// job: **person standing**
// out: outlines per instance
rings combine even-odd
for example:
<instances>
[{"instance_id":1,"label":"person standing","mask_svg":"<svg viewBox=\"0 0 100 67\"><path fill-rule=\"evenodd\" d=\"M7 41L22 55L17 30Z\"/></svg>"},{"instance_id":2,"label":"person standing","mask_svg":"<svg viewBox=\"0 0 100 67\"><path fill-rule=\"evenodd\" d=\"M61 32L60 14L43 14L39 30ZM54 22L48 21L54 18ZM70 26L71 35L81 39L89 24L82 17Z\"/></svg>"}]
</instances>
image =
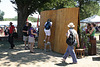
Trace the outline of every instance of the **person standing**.
<instances>
[{"instance_id":1,"label":"person standing","mask_svg":"<svg viewBox=\"0 0 100 67\"><path fill-rule=\"evenodd\" d=\"M90 35L90 39L93 39L95 35L96 30L95 27L96 25L93 23L91 23L91 30L89 30Z\"/></svg>"},{"instance_id":2,"label":"person standing","mask_svg":"<svg viewBox=\"0 0 100 67\"><path fill-rule=\"evenodd\" d=\"M69 29L66 35L68 39L70 35L70 33L73 33L74 38L75 36L75 41L73 45L69 46L71 45L68 45L67 49L64 55L62 60L63 60L64 63L66 59L69 55L70 54L73 60L73 64L76 64L77 62L77 60L76 55L74 51L74 46L76 43L77 41L77 47L81 46L79 44L79 40L78 35L75 29L74 28L75 26L72 22L68 24Z\"/></svg>"},{"instance_id":3,"label":"person standing","mask_svg":"<svg viewBox=\"0 0 100 67\"><path fill-rule=\"evenodd\" d=\"M34 52L33 48L35 41L35 36L37 35L35 30L31 27L31 23L29 23L29 31L28 29L29 37L28 41L31 45L30 48L30 52L33 53Z\"/></svg>"},{"instance_id":4,"label":"person standing","mask_svg":"<svg viewBox=\"0 0 100 67\"><path fill-rule=\"evenodd\" d=\"M14 23L10 22L9 33L8 40L11 46L10 50L11 48L12 50L15 46L13 42L13 37L14 29L15 29L14 25L11 25Z\"/></svg>"},{"instance_id":5,"label":"person standing","mask_svg":"<svg viewBox=\"0 0 100 67\"><path fill-rule=\"evenodd\" d=\"M47 40L47 44L50 43L49 39L50 40L50 35L51 35L51 26L52 26L52 22L51 22L51 19L48 19L47 22L45 23L45 25L44 25L44 31L46 36L45 36L45 39L44 42L46 42L46 40ZM48 40L47 39L48 39Z\"/></svg>"},{"instance_id":6,"label":"person standing","mask_svg":"<svg viewBox=\"0 0 100 67\"><path fill-rule=\"evenodd\" d=\"M4 31L5 35L6 36L7 36L9 31L7 26L6 26Z\"/></svg>"},{"instance_id":7,"label":"person standing","mask_svg":"<svg viewBox=\"0 0 100 67\"><path fill-rule=\"evenodd\" d=\"M23 39L25 46L25 50L29 48L29 42L28 44L28 48L26 47L26 43L28 40L28 35L29 37L28 32L28 28L29 22L26 22L26 24L23 28L23 32L22 30L23 34Z\"/></svg>"}]
</instances>

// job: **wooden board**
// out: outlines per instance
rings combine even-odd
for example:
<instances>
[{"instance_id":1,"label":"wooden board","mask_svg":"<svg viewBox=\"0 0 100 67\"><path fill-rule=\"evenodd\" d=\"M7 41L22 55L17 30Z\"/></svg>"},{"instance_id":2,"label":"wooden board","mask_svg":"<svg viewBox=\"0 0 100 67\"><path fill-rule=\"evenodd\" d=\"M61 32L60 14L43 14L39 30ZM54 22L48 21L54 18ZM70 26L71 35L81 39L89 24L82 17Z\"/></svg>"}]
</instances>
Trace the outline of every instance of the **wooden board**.
<instances>
[{"instance_id":1,"label":"wooden board","mask_svg":"<svg viewBox=\"0 0 100 67\"><path fill-rule=\"evenodd\" d=\"M77 31L78 21L78 17L79 13L78 15L79 11L78 13L78 8L63 8L65 9L61 9L57 10L57 17L56 22L55 35L55 40L54 51L64 54L63 53L67 52L66 51L67 46L66 41L66 34L68 30L69 29L67 25L71 22L73 22L75 24L75 28Z\"/></svg>"},{"instance_id":2,"label":"wooden board","mask_svg":"<svg viewBox=\"0 0 100 67\"><path fill-rule=\"evenodd\" d=\"M42 49L44 48L44 45L43 40L45 39L44 26L45 22L47 22L47 19L51 19L52 23L51 34L50 39L52 50L55 50L53 49L54 47L54 40L55 34L54 36L55 32L55 27L56 19L55 21L56 17L56 10L52 10L48 11L45 11L41 12L40 26L39 36L38 47Z\"/></svg>"},{"instance_id":3,"label":"wooden board","mask_svg":"<svg viewBox=\"0 0 100 67\"><path fill-rule=\"evenodd\" d=\"M71 22L73 22L75 24L75 28L77 31L77 27L79 22L78 20L79 16L79 8L62 8L64 9L55 10L45 11L41 12L40 26L39 39L38 43L38 47L42 49L44 48L44 43L43 42L45 33L44 35L44 25L48 18L49 19L50 18L52 20L53 24L51 31L52 33L51 32L51 37L50 41L52 46L52 50L56 52L64 54L66 50L67 46L66 41L66 33L68 30L69 29L67 25Z\"/></svg>"}]
</instances>

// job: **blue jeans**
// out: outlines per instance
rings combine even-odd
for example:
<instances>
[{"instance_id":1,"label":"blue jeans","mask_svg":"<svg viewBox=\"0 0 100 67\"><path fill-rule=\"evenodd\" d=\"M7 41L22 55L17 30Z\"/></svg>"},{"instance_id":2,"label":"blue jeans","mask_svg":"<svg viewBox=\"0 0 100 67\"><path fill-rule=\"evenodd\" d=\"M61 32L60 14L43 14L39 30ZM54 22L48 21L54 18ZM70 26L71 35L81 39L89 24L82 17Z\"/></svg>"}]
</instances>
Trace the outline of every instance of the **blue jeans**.
<instances>
[{"instance_id":1,"label":"blue jeans","mask_svg":"<svg viewBox=\"0 0 100 67\"><path fill-rule=\"evenodd\" d=\"M74 51L74 46L69 46L68 44L68 47L63 57L65 60L69 55L70 54L73 60L73 63L77 63L77 60L76 55Z\"/></svg>"}]
</instances>

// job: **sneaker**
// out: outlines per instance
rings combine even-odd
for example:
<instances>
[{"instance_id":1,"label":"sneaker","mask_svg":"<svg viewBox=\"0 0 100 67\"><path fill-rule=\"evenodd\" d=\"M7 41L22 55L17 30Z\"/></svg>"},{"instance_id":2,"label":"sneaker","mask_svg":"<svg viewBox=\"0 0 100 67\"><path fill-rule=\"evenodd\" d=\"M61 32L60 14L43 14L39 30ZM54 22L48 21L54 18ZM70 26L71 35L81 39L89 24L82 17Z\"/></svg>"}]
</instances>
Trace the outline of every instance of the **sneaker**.
<instances>
[{"instance_id":1,"label":"sneaker","mask_svg":"<svg viewBox=\"0 0 100 67\"><path fill-rule=\"evenodd\" d=\"M12 47L8 48L11 49L15 49Z\"/></svg>"},{"instance_id":2,"label":"sneaker","mask_svg":"<svg viewBox=\"0 0 100 67\"><path fill-rule=\"evenodd\" d=\"M50 45L50 42L47 42L48 45Z\"/></svg>"},{"instance_id":3,"label":"sneaker","mask_svg":"<svg viewBox=\"0 0 100 67\"><path fill-rule=\"evenodd\" d=\"M27 48L30 49L30 47Z\"/></svg>"},{"instance_id":4,"label":"sneaker","mask_svg":"<svg viewBox=\"0 0 100 67\"><path fill-rule=\"evenodd\" d=\"M28 45L27 48L28 49L30 49Z\"/></svg>"},{"instance_id":5,"label":"sneaker","mask_svg":"<svg viewBox=\"0 0 100 67\"><path fill-rule=\"evenodd\" d=\"M73 64L77 64L77 62L73 62Z\"/></svg>"},{"instance_id":6,"label":"sneaker","mask_svg":"<svg viewBox=\"0 0 100 67\"><path fill-rule=\"evenodd\" d=\"M26 46L25 49L26 50L27 50Z\"/></svg>"},{"instance_id":7,"label":"sneaker","mask_svg":"<svg viewBox=\"0 0 100 67\"><path fill-rule=\"evenodd\" d=\"M62 62L65 62L66 59L65 60L63 57Z\"/></svg>"},{"instance_id":8,"label":"sneaker","mask_svg":"<svg viewBox=\"0 0 100 67\"><path fill-rule=\"evenodd\" d=\"M47 40L44 40L44 44L46 41Z\"/></svg>"}]
</instances>

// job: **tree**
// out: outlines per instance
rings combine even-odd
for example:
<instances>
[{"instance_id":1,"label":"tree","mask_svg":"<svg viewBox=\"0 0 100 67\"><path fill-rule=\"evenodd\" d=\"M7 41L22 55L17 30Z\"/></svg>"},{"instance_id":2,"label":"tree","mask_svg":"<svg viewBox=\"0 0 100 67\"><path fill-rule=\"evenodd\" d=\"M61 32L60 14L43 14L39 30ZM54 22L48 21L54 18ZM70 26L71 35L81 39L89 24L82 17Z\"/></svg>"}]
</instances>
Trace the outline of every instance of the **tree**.
<instances>
[{"instance_id":1,"label":"tree","mask_svg":"<svg viewBox=\"0 0 100 67\"><path fill-rule=\"evenodd\" d=\"M93 0L76 0L79 2L80 14L80 20L84 19L93 15L98 14L99 9L99 5L97 1L99 0L91 1Z\"/></svg>"},{"instance_id":2,"label":"tree","mask_svg":"<svg viewBox=\"0 0 100 67\"><path fill-rule=\"evenodd\" d=\"M40 8L38 8L38 12L40 13L41 11L48 10L55 10L63 8L68 8L75 7L75 3L77 3L73 0L57 0L51 3L46 3L44 7Z\"/></svg>"},{"instance_id":3,"label":"tree","mask_svg":"<svg viewBox=\"0 0 100 67\"><path fill-rule=\"evenodd\" d=\"M3 20L4 12L0 10L0 21L2 21Z\"/></svg>"},{"instance_id":4,"label":"tree","mask_svg":"<svg viewBox=\"0 0 100 67\"><path fill-rule=\"evenodd\" d=\"M17 16L13 17L15 18L4 18L4 21L17 21Z\"/></svg>"},{"instance_id":5,"label":"tree","mask_svg":"<svg viewBox=\"0 0 100 67\"><path fill-rule=\"evenodd\" d=\"M37 22L37 18L32 17L28 17L28 20L32 22Z\"/></svg>"},{"instance_id":6,"label":"tree","mask_svg":"<svg viewBox=\"0 0 100 67\"><path fill-rule=\"evenodd\" d=\"M55 10L53 9L57 10L55 9L65 8L78 7L80 8L79 12L80 10L80 20L82 20L83 19L91 16L98 13L99 7L99 5L97 1L100 1L98 0L94 0L96 1L92 0L57 0L55 2L51 3L46 3L45 6L47 7L44 7L38 10L38 12L40 12L44 10ZM76 3L77 5L77 1L78 1L78 5L79 4L77 7ZM96 11L95 12L95 10L96 10Z\"/></svg>"},{"instance_id":7,"label":"tree","mask_svg":"<svg viewBox=\"0 0 100 67\"><path fill-rule=\"evenodd\" d=\"M56 0L11 0L12 4L15 4L17 6L13 8L17 9L16 10L18 14L18 21L17 19L18 23L18 27L17 25L18 29L18 34L20 34L19 37L22 37L22 29L25 24L25 22L29 15L37 11L38 8L41 8L45 6L46 8L45 4L48 3L54 2Z\"/></svg>"},{"instance_id":8,"label":"tree","mask_svg":"<svg viewBox=\"0 0 100 67\"><path fill-rule=\"evenodd\" d=\"M46 10L54 10L62 8L75 7L76 5L76 1L77 1L79 2L80 14L81 19L85 18L92 15L97 13L98 10L98 6L97 2L92 1L88 0L78 0L74 1L76 0L11 0L12 3L16 5L16 7L14 7L16 10L18 14L18 34L21 34L18 36L22 37L22 27L24 26L25 22L28 17L28 16L37 11L40 13L41 11ZM94 4L96 6L94 7L96 8L91 8L91 5L93 7ZM91 11L89 11L88 7L89 9L90 7ZM94 9L97 10L97 11L94 11Z\"/></svg>"}]
</instances>

